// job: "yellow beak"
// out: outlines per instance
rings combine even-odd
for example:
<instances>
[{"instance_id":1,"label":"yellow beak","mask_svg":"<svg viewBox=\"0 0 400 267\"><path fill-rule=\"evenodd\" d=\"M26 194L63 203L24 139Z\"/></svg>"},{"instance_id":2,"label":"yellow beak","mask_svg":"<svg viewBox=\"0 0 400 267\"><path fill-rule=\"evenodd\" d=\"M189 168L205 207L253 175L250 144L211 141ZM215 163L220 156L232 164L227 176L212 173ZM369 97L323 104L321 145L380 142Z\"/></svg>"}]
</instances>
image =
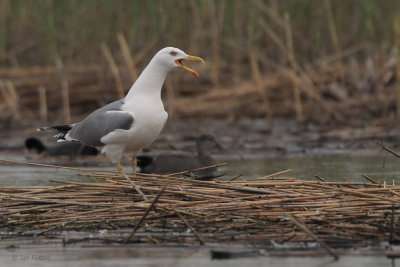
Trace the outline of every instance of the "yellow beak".
<instances>
[{"instance_id":1,"label":"yellow beak","mask_svg":"<svg viewBox=\"0 0 400 267\"><path fill-rule=\"evenodd\" d=\"M175 60L175 63L178 65L183 69L189 72L193 75L195 76L199 76L199 74L194 70L188 67L183 64L183 60L187 60L198 61L202 62L204 65L204 60L202 58L194 56L188 56L188 57L180 59Z\"/></svg>"}]
</instances>

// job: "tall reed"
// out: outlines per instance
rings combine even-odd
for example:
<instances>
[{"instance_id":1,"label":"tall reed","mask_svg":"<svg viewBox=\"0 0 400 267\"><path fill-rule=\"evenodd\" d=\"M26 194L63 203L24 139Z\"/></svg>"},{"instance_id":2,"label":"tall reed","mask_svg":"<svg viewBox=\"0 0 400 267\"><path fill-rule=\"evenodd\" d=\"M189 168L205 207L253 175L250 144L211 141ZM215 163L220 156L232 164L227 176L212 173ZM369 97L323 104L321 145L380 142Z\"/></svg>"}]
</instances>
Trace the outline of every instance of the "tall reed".
<instances>
[{"instance_id":1,"label":"tall reed","mask_svg":"<svg viewBox=\"0 0 400 267\"><path fill-rule=\"evenodd\" d=\"M290 16L295 52L300 62L311 62L321 57L331 55L341 49L348 48L364 42L378 47L393 44L396 12L395 5L397 0L334 0L328 0L324 2L317 0L294 1L290 0L273 1L259 0L240 1L210 0L189 1L181 0L150 1L96 0L79 1L75 0L64 1L44 0L31 1L23 0L0 0L0 65L9 65L9 55L17 50L16 58L21 65L46 64L54 64L54 56L60 56L64 62L82 63L103 61L100 48L100 43L105 43L113 51L120 51L116 33L120 32L126 37L133 57L145 46L152 46L148 49L153 52L163 46L170 45L195 50L197 54L206 56L216 64L213 71L219 73L221 68L235 68L231 62L251 65L245 56L238 58L238 53L246 54L247 49L259 50L268 57L280 63L279 54L271 39L264 33L259 21L264 21L283 41L285 32L278 23L284 23L284 13ZM23 47L32 41L34 46L27 48ZM123 61L123 55L119 52L119 60ZM266 64L260 68L267 68Z\"/></svg>"}]
</instances>

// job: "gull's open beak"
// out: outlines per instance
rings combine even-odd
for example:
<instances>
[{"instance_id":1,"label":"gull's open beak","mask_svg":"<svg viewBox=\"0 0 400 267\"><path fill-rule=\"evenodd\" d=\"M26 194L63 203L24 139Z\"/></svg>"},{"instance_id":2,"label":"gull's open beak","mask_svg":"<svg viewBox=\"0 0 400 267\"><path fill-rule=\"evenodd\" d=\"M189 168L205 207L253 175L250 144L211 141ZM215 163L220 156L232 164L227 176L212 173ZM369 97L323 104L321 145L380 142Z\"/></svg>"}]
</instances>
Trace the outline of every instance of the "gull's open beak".
<instances>
[{"instance_id":1,"label":"gull's open beak","mask_svg":"<svg viewBox=\"0 0 400 267\"><path fill-rule=\"evenodd\" d=\"M186 60L199 61L203 63L204 63L204 60L202 58L194 56L188 56L188 57L180 59L175 60L175 63L178 65L183 69L189 72L193 75L195 76L199 76L199 74L194 70L188 67L183 64L183 60Z\"/></svg>"}]
</instances>

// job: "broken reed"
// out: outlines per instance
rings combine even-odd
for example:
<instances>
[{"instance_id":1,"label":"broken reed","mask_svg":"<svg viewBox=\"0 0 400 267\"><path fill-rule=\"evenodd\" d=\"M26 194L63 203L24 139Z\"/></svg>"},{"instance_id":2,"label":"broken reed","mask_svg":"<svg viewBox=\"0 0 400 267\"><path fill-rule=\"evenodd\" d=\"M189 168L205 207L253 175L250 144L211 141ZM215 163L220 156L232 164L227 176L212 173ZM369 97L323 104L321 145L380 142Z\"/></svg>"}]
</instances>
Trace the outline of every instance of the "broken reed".
<instances>
[{"instance_id":1,"label":"broken reed","mask_svg":"<svg viewBox=\"0 0 400 267\"><path fill-rule=\"evenodd\" d=\"M58 185L15 187L0 187L0 229L14 232L12 236L17 237L22 232L29 234L57 236L60 230L75 230L79 231L104 229L122 231L117 237L100 239L100 242L148 242L160 244L213 244L226 242L240 244L267 244L271 239L278 243L293 242L318 242L323 247L331 246L340 247L358 244L367 244L367 241L386 241L399 235L398 210L400 206L400 186L393 185L384 187L373 179L368 179L364 182L329 182L320 177L315 181L305 181L292 177L278 177L290 171L280 172L253 180L231 181L199 181L182 177L177 174L161 176L153 175L129 175L131 182L116 173L81 169L75 169L80 171L79 176L91 178L94 182L71 182L52 179Z\"/></svg>"}]
</instances>

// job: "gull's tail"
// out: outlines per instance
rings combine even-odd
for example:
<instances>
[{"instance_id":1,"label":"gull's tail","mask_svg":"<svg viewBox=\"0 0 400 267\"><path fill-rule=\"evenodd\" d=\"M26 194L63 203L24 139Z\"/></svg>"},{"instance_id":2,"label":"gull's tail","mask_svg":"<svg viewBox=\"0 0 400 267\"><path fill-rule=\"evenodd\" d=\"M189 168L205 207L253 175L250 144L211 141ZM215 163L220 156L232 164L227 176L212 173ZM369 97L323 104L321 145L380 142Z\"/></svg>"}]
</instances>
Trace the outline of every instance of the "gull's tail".
<instances>
[{"instance_id":1,"label":"gull's tail","mask_svg":"<svg viewBox=\"0 0 400 267\"><path fill-rule=\"evenodd\" d=\"M63 125L58 125L47 127L41 127L36 130L40 132L45 132L52 131L54 130L58 132L54 137L58 138L58 142L61 142L67 140L65 137L72 128L78 124L76 122L75 124Z\"/></svg>"}]
</instances>

